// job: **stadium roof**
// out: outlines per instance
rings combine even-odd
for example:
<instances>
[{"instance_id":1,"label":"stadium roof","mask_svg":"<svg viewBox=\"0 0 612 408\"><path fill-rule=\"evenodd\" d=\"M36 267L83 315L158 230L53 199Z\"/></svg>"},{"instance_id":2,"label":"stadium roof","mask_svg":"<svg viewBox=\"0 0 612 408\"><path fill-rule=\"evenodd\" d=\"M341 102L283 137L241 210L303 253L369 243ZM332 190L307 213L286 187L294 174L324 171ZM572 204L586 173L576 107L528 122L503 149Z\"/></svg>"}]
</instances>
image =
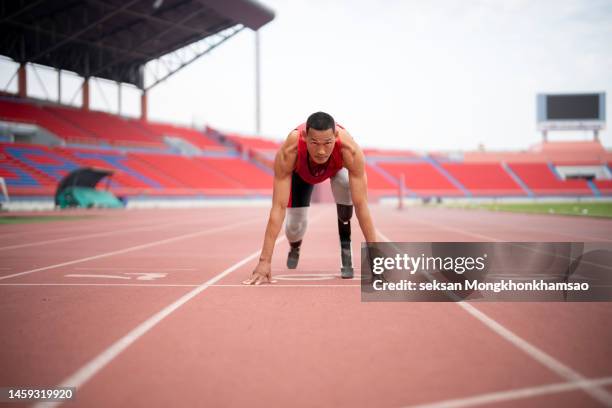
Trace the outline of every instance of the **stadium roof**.
<instances>
[{"instance_id":1,"label":"stadium roof","mask_svg":"<svg viewBox=\"0 0 612 408\"><path fill-rule=\"evenodd\" d=\"M7 56L20 63L35 63L75 72L84 77L94 76L132 84L143 88L142 67L145 63L204 39L215 38L211 49L246 27L256 30L274 18L274 12L252 0L20 0L0 0L0 54Z\"/></svg>"}]
</instances>

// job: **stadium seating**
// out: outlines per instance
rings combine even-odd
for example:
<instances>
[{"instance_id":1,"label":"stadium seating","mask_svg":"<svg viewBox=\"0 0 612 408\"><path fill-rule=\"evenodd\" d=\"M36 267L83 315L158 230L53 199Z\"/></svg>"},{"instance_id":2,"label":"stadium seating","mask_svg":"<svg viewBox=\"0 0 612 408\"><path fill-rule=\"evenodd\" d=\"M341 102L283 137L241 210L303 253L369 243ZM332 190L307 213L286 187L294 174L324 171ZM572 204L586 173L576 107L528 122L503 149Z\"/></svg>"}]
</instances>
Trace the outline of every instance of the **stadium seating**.
<instances>
[{"instance_id":1,"label":"stadium seating","mask_svg":"<svg viewBox=\"0 0 612 408\"><path fill-rule=\"evenodd\" d=\"M377 162L378 166L398 180L403 173L405 181L405 187L409 190L405 193L413 192L421 196L462 196L466 194L446 176L429 162L420 161L412 162Z\"/></svg>"},{"instance_id":2,"label":"stadium seating","mask_svg":"<svg viewBox=\"0 0 612 408\"><path fill-rule=\"evenodd\" d=\"M9 144L1 143L0 148L0 168L2 173L0 176L5 178L9 193L16 195L52 195L60 179L70 171L78 167L78 164L63 157L44 146L38 146L18 144Z\"/></svg>"},{"instance_id":3,"label":"stadium seating","mask_svg":"<svg viewBox=\"0 0 612 408\"><path fill-rule=\"evenodd\" d=\"M585 180L563 180L557 177L547 163L508 163L509 166L516 175L537 195L570 195L574 194L587 195L592 195L592 191Z\"/></svg>"},{"instance_id":4,"label":"stadium seating","mask_svg":"<svg viewBox=\"0 0 612 408\"><path fill-rule=\"evenodd\" d=\"M205 167L212 169L218 173L227 177L246 188L253 189L271 189L273 180L271 172L267 172L239 158L226 158L204 157L196 157L193 159Z\"/></svg>"},{"instance_id":5,"label":"stadium seating","mask_svg":"<svg viewBox=\"0 0 612 408\"><path fill-rule=\"evenodd\" d=\"M0 143L0 177L4 177L12 195L52 195L59 180L72 169L84 166L107 168L114 171L109 186L116 194L129 196L152 195L159 196L192 195L236 196L271 193L273 159L281 143L275 141L219 132L209 128L204 132L182 126L129 119L110 114L54 105L50 103L3 96L0 100L0 120L35 125L65 140L69 144L61 148L11 142L10 130ZM385 149L364 149L367 161L368 188L374 198L397 194L400 177L404 174L405 194L422 197L507 196L577 196L612 195L612 181L600 175L591 182L578 179L564 180L556 174L553 165L576 166L605 166L612 154L596 141L591 142L553 143L548 142L530 150L521 152L499 152L431 153L425 156L412 151ZM180 149L181 143L166 143L163 139L167 136L180 138L199 149Z\"/></svg>"},{"instance_id":6,"label":"stadium seating","mask_svg":"<svg viewBox=\"0 0 612 408\"><path fill-rule=\"evenodd\" d=\"M612 180L598 180L594 181L594 183L597 188L602 195L608 196L612 195Z\"/></svg>"},{"instance_id":7,"label":"stadium seating","mask_svg":"<svg viewBox=\"0 0 612 408\"><path fill-rule=\"evenodd\" d=\"M225 192L229 190L243 188L244 186L231 178L193 158L175 155L165 154L129 153L132 157L138 159L156 169L164 173L180 183L180 187L195 189L206 189L218 192ZM175 187L168 185L164 185L164 187Z\"/></svg>"},{"instance_id":8,"label":"stadium seating","mask_svg":"<svg viewBox=\"0 0 612 408\"><path fill-rule=\"evenodd\" d=\"M272 150L276 150L282 145L278 142L273 141L257 137L245 137L234 133L230 133L225 135L225 139L232 143L236 147L238 151L260 150L267 151Z\"/></svg>"},{"instance_id":9,"label":"stadium seating","mask_svg":"<svg viewBox=\"0 0 612 408\"><path fill-rule=\"evenodd\" d=\"M502 162L521 163L572 162L579 161L584 162L605 163L612 155L599 141L576 141L572 142L564 141L556 141L554 142L546 142L533 146L528 150L516 152L490 151L479 150L463 152L462 154L464 162Z\"/></svg>"},{"instance_id":10,"label":"stadium seating","mask_svg":"<svg viewBox=\"0 0 612 408\"><path fill-rule=\"evenodd\" d=\"M110 144L120 146L144 146L158 148L164 148L165 146L161 138L155 132L148 132L134 125L129 121L117 116L102 112L90 111L82 111L68 108L50 107L48 109L88 130Z\"/></svg>"},{"instance_id":11,"label":"stadium seating","mask_svg":"<svg viewBox=\"0 0 612 408\"><path fill-rule=\"evenodd\" d=\"M100 140L109 144L119 146L143 146L157 148L164 148L165 144L160 136L153 132L149 132L118 116L102 112L84 110L65 107L53 106L47 106L42 109L53 114L54 114L77 127L85 130L96 137Z\"/></svg>"},{"instance_id":12,"label":"stadium seating","mask_svg":"<svg viewBox=\"0 0 612 408\"><path fill-rule=\"evenodd\" d=\"M134 125L145 129L149 132L154 133L161 137L166 136L179 137L199 148L205 150L226 151L226 147L214 140L206 136L205 134L193 129L169 124L156 123L152 122L138 121L131 121Z\"/></svg>"},{"instance_id":13,"label":"stadium seating","mask_svg":"<svg viewBox=\"0 0 612 408\"><path fill-rule=\"evenodd\" d=\"M442 163L441 166L453 177L458 181L474 196L520 196L527 194L521 187L504 169L500 163Z\"/></svg>"},{"instance_id":14,"label":"stadium seating","mask_svg":"<svg viewBox=\"0 0 612 408\"><path fill-rule=\"evenodd\" d=\"M36 106L35 104L5 99L0 99L0 120L37 125L58 136L67 140L77 143L99 143L95 135L89 133L66 121L43 108Z\"/></svg>"},{"instance_id":15,"label":"stadium seating","mask_svg":"<svg viewBox=\"0 0 612 408\"><path fill-rule=\"evenodd\" d=\"M378 169L371 165L366 164L366 171L367 177L368 189L373 190L382 191L386 191L391 194L396 194L398 191L398 183L385 177Z\"/></svg>"},{"instance_id":16,"label":"stadium seating","mask_svg":"<svg viewBox=\"0 0 612 408\"><path fill-rule=\"evenodd\" d=\"M399 158L404 159L406 158L411 159L418 158L422 158L422 156L414 152L406 150L383 149L365 148L364 147L363 151L365 155L368 159L387 158Z\"/></svg>"},{"instance_id":17,"label":"stadium seating","mask_svg":"<svg viewBox=\"0 0 612 408\"><path fill-rule=\"evenodd\" d=\"M56 148L55 150L63 153L68 157L70 157L83 166L102 168L109 169L114 171L112 178L113 182L117 186L127 189L152 189L161 188L161 183L156 180L161 176L158 174L153 177L148 177L137 171L128 164L130 159L128 155L122 152L110 150L101 151L97 150L69 147L71 148Z\"/></svg>"}]
</instances>

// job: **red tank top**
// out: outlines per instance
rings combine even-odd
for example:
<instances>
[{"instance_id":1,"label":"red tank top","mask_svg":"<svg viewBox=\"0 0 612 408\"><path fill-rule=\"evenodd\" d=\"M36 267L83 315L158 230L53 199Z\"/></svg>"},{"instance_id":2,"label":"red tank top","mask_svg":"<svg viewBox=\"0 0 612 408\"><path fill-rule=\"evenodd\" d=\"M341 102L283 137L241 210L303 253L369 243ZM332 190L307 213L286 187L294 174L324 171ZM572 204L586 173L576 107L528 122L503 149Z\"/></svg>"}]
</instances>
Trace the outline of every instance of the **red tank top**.
<instances>
[{"instance_id":1,"label":"red tank top","mask_svg":"<svg viewBox=\"0 0 612 408\"><path fill-rule=\"evenodd\" d=\"M309 166L308 161L308 154L306 140L306 122L295 128L299 131L298 143L297 162L295 172L306 182L310 184L318 184L329 178L334 176L343 166L341 151L342 144L340 138L336 138L335 144L329 160L324 165ZM345 129L340 125L336 124L336 130ZM311 172L311 166L314 170L318 170L316 175Z\"/></svg>"}]
</instances>

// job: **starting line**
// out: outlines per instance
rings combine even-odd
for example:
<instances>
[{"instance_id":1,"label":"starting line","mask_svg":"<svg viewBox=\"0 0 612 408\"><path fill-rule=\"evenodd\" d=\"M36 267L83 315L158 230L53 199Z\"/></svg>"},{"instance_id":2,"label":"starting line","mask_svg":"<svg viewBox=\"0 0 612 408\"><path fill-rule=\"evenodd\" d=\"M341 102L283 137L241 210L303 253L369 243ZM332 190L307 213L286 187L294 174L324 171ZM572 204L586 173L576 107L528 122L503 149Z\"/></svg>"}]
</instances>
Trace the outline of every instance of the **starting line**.
<instances>
[{"instance_id":1,"label":"starting line","mask_svg":"<svg viewBox=\"0 0 612 408\"><path fill-rule=\"evenodd\" d=\"M167 273L123 273L123 275L132 275L130 276L115 275L101 274L70 274L64 275L65 277L78 278L96 278L117 279L121 279L130 280L134 277L136 277L136 280L145 281L152 281L161 278L165 278L167 275Z\"/></svg>"},{"instance_id":2,"label":"starting line","mask_svg":"<svg viewBox=\"0 0 612 408\"><path fill-rule=\"evenodd\" d=\"M279 280L292 281L317 281L337 279L342 277L338 274L333 274L311 273L304 273L300 274L291 274L273 275L273 279ZM349 280L360 279L361 276L359 274L355 274L353 278L344 280Z\"/></svg>"}]
</instances>

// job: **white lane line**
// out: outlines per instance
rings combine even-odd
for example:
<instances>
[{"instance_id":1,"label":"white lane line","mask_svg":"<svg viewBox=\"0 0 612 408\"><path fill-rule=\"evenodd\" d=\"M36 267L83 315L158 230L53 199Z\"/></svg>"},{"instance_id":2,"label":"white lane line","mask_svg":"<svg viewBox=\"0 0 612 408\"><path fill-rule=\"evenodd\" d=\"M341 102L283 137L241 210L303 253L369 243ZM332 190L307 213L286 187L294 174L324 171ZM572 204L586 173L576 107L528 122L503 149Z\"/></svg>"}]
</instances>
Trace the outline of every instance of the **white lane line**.
<instances>
[{"instance_id":1,"label":"white lane line","mask_svg":"<svg viewBox=\"0 0 612 408\"><path fill-rule=\"evenodd\" d=\"M457 228L450 227L446 225L442 225L426 221L420 220L410 220L412 221L423 224L431 228L439 229L450 232L457 233L463 235L470 236L481 240L499 242L506 242L506 241L482 234L467 231Z\"/></svg>"},{"instance_id":2,"label":"white lane line","mask_svg":"<svg viewBox=\"0 0 612 408\"><path fill-rule=\"evenodd\" d=\"M65 225L62 225L61 233L76 233L91 230L92 227L109 227L110 229L124 227L133 227L151 225L150 219L139 219L132 222L125 222L125 220L114 218L110 219L106 218L99 218L95 217L93 218L89 218L74 220L75 221L81 221L74 224L75 228L69 228ZM0 239L4 237L13 237L21 235L34 234L39 234L41 229L40 228L34 229L27 230L19 230L0 234ZM173 220L181 220L186 217L182 217L177 218L175 216L172 218L166 218L161 220L157 220L157 222L169 222ZM84 225L83 222L87 222L89 221L99 221L88 225ZM52 229L46 230L44 231L46 232ZM49 225L46 222L45 225Z\"/></svg>"},{"instance_id":3,"label":"white lane line","mask_svg":"<svg viewBox=\"0 0 612 408\"><path fill-rule=\"evenodd\" d=\"M441 225L421 220L416 220L415 222L421 223L435 229L439 229L451 232L462 234L468 236L470 236L488 241L499 242L507 243L508 241L500 239L495 238L491 236L475 233L469 232L459 229L451 227ZM521 246L519 241L519 243L515 243L511 246L517 246L521 248L526 249L532 252L550 255L554 255L560 258L566 259L572 261L574 258L566 256L559 254L555 254L548 252L529 247ZM612 266L585 261L581 261L586 265L589 265L601 268L608 269L612 270Z\"/></svg>"},{"instance_id":4,"label":"white lane line","mask_svg":"<svg viewBox=\"0 0 612 408\"><path fill-rule=\"evenodd\" d=\"M69 377L60 383L57 387L74 387L79 388L132 344L173 312L210 286L240 267L259 256L260 250L249 255L204 283L198 286L143 322L82 367ZM60 402L36 404L33 407L51 407L60 406ZM284 236L276 240L276 244L286 238Z\"/></svg>"},{"instance_id":5,"label":"white lane line","mask_svg":"<svg viewBox=\"0 0 612 408\"><path fill-rule=\"evenodd\" d=\"M92 220L101 222L91 225L85 225L80 222L76 228L66 228L64 225L61 231L63 234L70 233L77 233L90 230L93 228L102 227L109 228L110 231L101 231L98 233L114 232L119 228L123 228L127 227L134 228L143 228L152 227L160 223L166 224L177 223L192 223L194 218L201 218L200 214L192 215L184 215L179 216L167 217L163 219L155 219L153 215L148 218L139 219L132 222L117 218L109 219L92 218ZM0 234L0 238L5 237L13 237L26 234L40 234L40 229L34 229L23 231L15 231L3 234ZM219 212L214 214L214 218L224 215L230 215L235 214L235 210L231 210ZM89 219L78 220L84 222L90 221Z\"/></svg>"},{"instance_id":6,"label":"white lane line","mask_svg":"<svg viewBox=\"0 0 612 408\"><path fill-rule=\"evenodd\" d=\"M61 263L25 271L9 275L0 276L0 280L3 280L42 271L85 262L93 260L131 252L138 250L152 247L202 235L207 235L220 232L240 226L252 223L259 222L259 220L247 220L220 227L205 230L181 235L171 238L155 241L148 243L130 247L115 251L108 252L93 256L78 259Z\"/></svg>"},{"instance_id":7,"label":"white lane line","mask_svg":"<svg viewBox=\"0 0 612 408\"><path fill-rule=\"evenodd\" d=\"M516 227L515 225L509 225L505 223L495 222L495 220L487 220L485 225L490 226L492 221L496 225L502 227L508 228L512 230L512 231L521 232L527 231L540 233L543 234L552 234L565 237L570 238L574 241L597 242L612 242L610 239L601 237L593 237L580 234L569 234L558 231L553 231L549 230L544 227L544 229L526 227L522 223L520 227ZM483 221L479 221L478 217L475 217L474 221L479 223L479 224L483 225ZM527 214L513 213L508 212L505 214L518 215L525 215ZM446 217L446 220L450 221L453 217ZM528 214L531 215L536 215L534 214Z\"/></svg>"},{"instance_id":8,"label":"white lane line","mask_svg":"<svg viewBox=\"0 0 612 408\"><path fill-rule=\"evenodd\" d=\"M577 382L585 381L588 379L576 371L565 365L540 349L525 340L470 304L462 301L455 301L454 303L463 309L482 323L491 330L522 351L558 375L570 381ZM595 387L585 387L582 389L592 397L608 406L612 406L612 394L603 388ZM377 230L378 235L387 242L393 242L381 232Z\"/></svg>"},{"instance_id":9,"label":"white lane line","mask_svg":"<svg viewBox=\"0 0 612 408\"><path fill-rule=\"evenodd\" d=\"M78 370L73 374L56 386L58 387L75 387L78 389L132 344L173 312L203 291L229 274L260 255L260 250L254 252L181 297L152 316L132 330ZM60 402L36 404L33 407L51 407L60 406ZM275 245L285 239L285 235L276 240Z\"/></svg>"},{"instance_id":10,"label":"white lane line","mask_svg":"<svg viewBox=\"0 0 612 408\"><path fill-rule=\"evenodd\" d=\"M72 269L77 270L94 270L115 271L132 270L141 271L162 272L185 271L196 271L198 268L158 268L136 267L124 267L116 266L114 267L76 267Z\"/></svg>"},{"instance_id":11,"label":"white lane line","mask_svg":"<svg viewBox=\"0 0 612 408\"><path fill-rule=\"evenodd\" d=\"M597 379L550 384L539 386L520 388L511 390L496 392L482 394L470 397L445 400L437 402L409 406L412 408L462 408L513 400L528 398L544 395L578 390L585 388L593 388L600 387L612 384L612 377L606 377Z\"/></svg>"},{"instance_id":12,"label":"white lane line","mask_svg":"<svg viewBox=\"0 0 612 408\"><path fill-rule=\"evenodd\" d=\"M67 277L71 277L80 278L84 277L87 278L97 278L116 279L129 280L132 278L130 277L125 276L109 275L104 275L100 274L96 275L84 274L69 274L63 276Z\"/></svg>"},{"instance_id":13,"label":"white lane line","mask_svg":"<svg viewBox=\"0 0 612 408\"><path fill-rule=\"evenodd\" d=\"M181 226L185 225L194 226L193 220L181 221L183 222L171 221L164 223L157 223L153 225L124 229L120 229L109 231L68 237L45 240L41 241L18 244L0 247L0 251L29 247L58 243L63 242L67 242L92 238L116 235L132 232L141 231L150 231L162 229L168 226Z\"/></svg>"},{"instance_id":14,"label":"white lane line","mask_svg":"<svg viewBox=\"0 0 612 408\"><path fill-rule=\"evenodd\" d=\"M193 298L223 278L259 256L261 249L254 252L181 297L177 300L146 320L113 344L103 352L87 363L73 374L60 383L57 387L76 387L77 389L82 386L127 348L173 312ZM55 407L61 405L61 402L45 402L36 404L32 407ZM274 246L286 239L284 234L276 240ZM319 218L323 214L319 214L312 218L311 222ZM271 285L258 285L261 286L273 286Z\"/></svg>"},{"instance_id":15,"label":"white lane line","mask_svg":"<svg viewBox=\"0 0 612 408\"><path fill-rule=\"evenodd\" d=\"M562 363L514 333L469 303L461 302L455 302L461 307L474 317L480 321L493 331L529 355L534 359L564 378L573 382L580 383L587 380L583 375ZM603 388L597 387L586 387L580 387L593 398L608 406L612 406L612 394Z\"/></svg>"}]
</instances>

